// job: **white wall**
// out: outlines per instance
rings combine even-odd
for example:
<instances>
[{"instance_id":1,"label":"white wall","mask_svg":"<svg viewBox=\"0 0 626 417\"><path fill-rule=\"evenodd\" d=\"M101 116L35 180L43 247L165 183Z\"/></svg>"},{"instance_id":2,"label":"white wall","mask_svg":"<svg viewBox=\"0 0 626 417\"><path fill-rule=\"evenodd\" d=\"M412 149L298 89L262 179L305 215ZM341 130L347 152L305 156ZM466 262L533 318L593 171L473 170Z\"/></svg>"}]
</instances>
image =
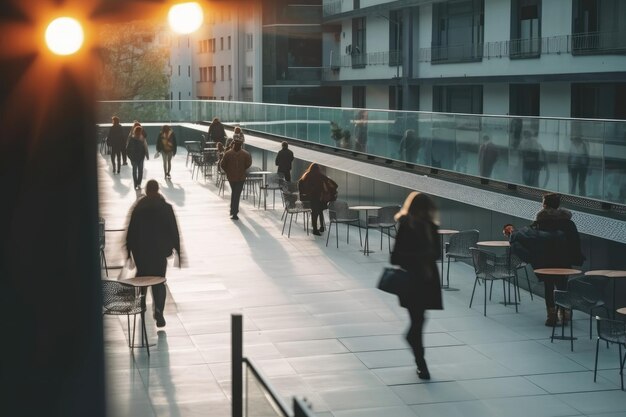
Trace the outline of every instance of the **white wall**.
<instances>
[{"instance_id":1,"label":"white wall","mask_svg":"<svg viewBox=\"0 0 626 417\"><path fill-rule=\"evenodd\" d=\"M540 84L540 116L551 117L571 117L571 84L568 82L555 82L551 83L544 83Z\"/></svg>"},{"instance_id":2,"label":"white wall","mask_svg":"<svg viewBox=\"0 0 626 417\"><path fill-rule=\"evenodd\" d=\"M430 85L422 85L419 90L420 92L420 96L419 107L420 111L432 111L433 107L433 87Z\"/></svg>"},{"instance_id":3,"label":"white wall","mask_svg":"<svg viewBox=\"0 0 626 417\"><path fill-rule=\"evenodd\" d=\"M484 42L491 42L505 40L510 38L510 21L511 5L510 1L494 0L484 0Z\"/></svg>"},{"instance_id":4,"label":"white wall","mask_svg":"<svg viewBox=\"0 0 626 417\"><path fill-rule=\"evenodd\" d=\"M542 1L542 13L541 36L546 37L571 34L572 24L572 0L553 0L545 1Z\"/></svg>"},{"instance_id":5,"label":"white wall","mask_svg":"<svg viewBox=\"0 0 626 417\"><path fill-rule=\"evenodd\" d=\"M384 85L370 85L366 87L366 107L373 109L389 109L389 95L388 86Z\"/></svg>"},{"instance_id":6,"label":"white wall","mask_svg":"<svg viewBox=\"0 0 626 417\"><path fill-rule=\"evenodd\" d=\"M509 85L505 83L495 83L491 84L483 84L483 114L496 115L507 115L509 111Z\"/></svg>"}]
</instances>

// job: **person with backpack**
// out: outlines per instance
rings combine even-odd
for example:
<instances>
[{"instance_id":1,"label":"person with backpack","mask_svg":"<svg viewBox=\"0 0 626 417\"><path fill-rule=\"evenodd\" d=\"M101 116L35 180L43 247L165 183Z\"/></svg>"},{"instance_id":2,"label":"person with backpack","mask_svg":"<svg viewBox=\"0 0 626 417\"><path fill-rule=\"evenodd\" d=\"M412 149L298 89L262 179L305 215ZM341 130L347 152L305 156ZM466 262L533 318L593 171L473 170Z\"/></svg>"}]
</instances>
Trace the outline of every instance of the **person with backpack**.
<instances>
[{"instance_id":1,"label":"person with backpack","mask_svg":"<svg viewBox=\"0 0 626 417\"><path fill-rule=\"evenodd\" d=\"M328 202L336 200L338 184L323 174L320 167L317 163L312 163L300 178L298 184L300 195L300 200L310 202L313 231L313 235L320 236L325 230L325 224L323 212L327 207ZM318 218L320 226L318 229Z\"/></svg>"},{"instance_id":2,"label":"person with backpack","mask_svg":"<svg viewBox=\"0 0 626 417\"><path fill-rule=\"evenodd\" d=\"M146 138L143 135L143 129L140 125L135 127L134 127L131 138L129 140L127 146L127 155L131 162L133 174L134 188L137 190L141 189L141 185L143 176L144 157L147 161L149 159L149 155Z\"/></svg>"}]
</instances>

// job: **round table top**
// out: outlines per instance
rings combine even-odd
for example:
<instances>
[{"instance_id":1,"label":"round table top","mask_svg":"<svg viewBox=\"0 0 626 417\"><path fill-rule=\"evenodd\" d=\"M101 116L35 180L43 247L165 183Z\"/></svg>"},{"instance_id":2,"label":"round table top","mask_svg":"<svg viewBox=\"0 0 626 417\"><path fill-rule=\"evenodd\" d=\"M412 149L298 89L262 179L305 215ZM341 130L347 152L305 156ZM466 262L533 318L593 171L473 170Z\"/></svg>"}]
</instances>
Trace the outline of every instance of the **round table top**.
<instances>
[{"instance_id":1,"label":"round table top","mask_svg":"<svg viewBox=\"0 0 626 417\"><path fill-rule=\"evenodd\" d=\"M476 243L478 246L495 247L510 247L510 241L498 240L496 241L480 241Z\"/></svg>"},{"instance_id":2,"label":"round table top","mask_svg":"<svg viewBox=\"0 0 626 417\"><path fill-rule=\"evenodd\" d=\"M141 277L135 277L122 280L119 280L119 282L137 287L145 287L160 284L166 282L166 278L158 276L143 276Z\"/></svg>"},{"instance_id":3,"label":"round table top","mask_svg":"<svg viewBox=\"0 0 626 417\"><path fill-rule=\"evenodd\" d=\"M605 276L611 278L626 278L626 271L622 270L591 270L593 271L589 271L585 272L585 275L590 276Z\"/></svg>"},{"instance_id":4,"label":"round table top","mask_svg":"<svg viewBox=\"0 0 626 417\"><path fill-rule=\"evenodd\" d=\"M438 234L445 235L447 235L459 233L459 231L458 230L450 229L438 229Z\"/></svg>"},{"instance_id":5,"label":"round table top","mask_svg":"<svg viewBox=\"0 0 626 417\"><path fill-rule=\"evenodd\" d=\"M624 307L617 309L616 312L623 315L626 315L626 307Z\"/></svg>"},{"instance_id":6,"label":"round table top","mask_svg":"<svg viewBox=\"0 0 626 417\"><path fill-rule=\"evenodd\" d=\"M377 206L369 205L371 206L365 205L361 205L359 206L350 206L349 209L358 210L378 210L382 208L381 206Z\"/></svg>"},{"instance_id":7,"label":"round table top","mask_svg":"<svg viewBox=\"0 0 626 417\"><path fill-rule=\"evenodd\" d=\"M564 268L541 268L533 270L535 273L547 275L573 275L581 273L581 271L576 269Z\"/></svg>"}]
</instances>

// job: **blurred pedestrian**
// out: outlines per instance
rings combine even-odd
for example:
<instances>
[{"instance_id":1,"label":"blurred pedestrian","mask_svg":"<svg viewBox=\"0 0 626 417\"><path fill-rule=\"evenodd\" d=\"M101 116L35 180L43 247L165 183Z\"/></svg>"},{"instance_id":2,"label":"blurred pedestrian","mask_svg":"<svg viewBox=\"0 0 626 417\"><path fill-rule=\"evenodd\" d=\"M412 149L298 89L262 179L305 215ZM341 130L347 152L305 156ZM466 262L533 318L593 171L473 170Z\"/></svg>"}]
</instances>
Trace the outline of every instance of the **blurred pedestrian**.
<instances>
[{"instance_id":1,"label":"blurred pedestrian","mask_svg":"<svg viewBox=\"0 0 626 417\"><path fill-rule=\"evenodd\" d=\"M441 290L438 270L435 262L441 258L441 250L439 240L437 220L437 211L434 203L428 195L414 191L409 194L400 210L394 218L400 223L391 257L391 264L398 265L410 273L410 278L406 292L399 295L401 305L408 309L411 322L406 338L413 351L417 368L418 378L427 380L431 378L425 359L423 343L423 328L425 320L425 310L432 309L439 310L443 309Z\"/></svg>"},{"instance_id":2,"label":"blurred pedestrian","mask_svg":"<svg viewBox=\"0 0 626 417\"><path fill-rule=\"evenodd\" d=\"M568 158L568 169L570 181L570 194L576 194L577 183L579 191L578 195L582 196L586 196L586 181L589 163L589 153L587 143L578 135L571 136L571 143Z\"/></svg>"},{"instance_id":3,"label":"blurred pedestrian","mask_svg":"<svg viewBox=\"0 0 626 417\"><path fill-rule=\"evenodd\" d=\"M161 155L163 162L164 175L166 179L171 179L170 170L171 172L171 163L172 157L176 155L177 149L177 143L175 135L173 131L170 126L164 125L161 130L156 146L157 152Z\"/></svg>"},{"instance_id":4,"label":"blurred pedestrian","mask_svg":"<svg viewBox=\"0 0 626 417\"><path fill-rule=\"evenodd\" d=\"M288 144L285 140L281 144L281 149L276 156L275 163L278 167L277 172L283 174L286 181L291 182L291 173L292 163L294 159L294 155L292 151L288 148Z\"/></svg>"},{"instance_id":5,"label":"blurred pedestrian","mask_svg":"<svg viewBox=\"0 0 626 417\"><path fill-rule=\"evenodd\" d=\"M179 266L182 265L179 231L172 206L168 204L159 192L159 186L156 180L148 180L146 188L146 195L137 201L131 212L130 219L127 230L126 243L129 258L132 254L137 270L136 277L153 276L166 277L167 259L175 250L178 256ZM164 310L166 299L166 287L164 283L152 286L153 308L153 314L157 327L165 326Z\"/></svg>"},{"instance_id":6,"label":"blurred pedestrian","mask_svg":"<svg viewBox=\"0 0 626 417\"><path fill-rule=\"evenodd\" d=\"M212 121L209 127L207 135L208 141L218 143L222 143L222 145L225 145L227 136L223 125L218 117L215 117Z\"/></svg>"},{"instance_id":7,"label":"blurred pedestrian","mask_svg":"<svg viewBox=\"0 0 626 417\"><path fill-rule=\"evenodd\" d=\"M243 143L239 136L233 136L233 148L226 151L221 161L220 166L226 174L231 190L231 194L230 215L232 220L239 220L238 216L240 199L246 177L246 170L251 166L252 162L251 156L246 150L242 149Z\"/></svg>"},{"instance_id":8,"label":"blurred pedestrian","mask_svg":"<svg viewBox=\"0 0 626 417\"><path fill-rule=\"evenodd\" d=\"M522 160L522 180L524 184L533 187L539 187L539 177L541 169L546 165L546 157L545 152L538 140L536 135L530 134L532 133L526 129L523 133L524 137L520 145L520 153Z\"/></svg>"},{"instance_id":9,"label":"blurred pedestrian","mask_svg":"<svg viewBox=\"0 0 626 417\"><path fill-rule=\"evenodd\" d=\"M400 157L405 161L411 163L416 163L421 143L419 138L416 133L414 129L407 129L404 134L400 143L399 151Z\"/></svg>"},{"instance_id":10,"label":"blurred pedestrian","mask_svg":"<svg viewBox=\"0 0 626 417\"><path fill-rule=\"evenodd\" d=\"M144 159L148 160L149 158L147 143L143 133L143 129L140 124L133 129L133 133L127 145L127 155L131 162L134 185L134 189L141 189L141 185L143 176L143 171Z\"/></svg>"},{"instance_id":11,"label":"blurred pedestrian","mask_svg":"<svg viewBox=\"0 0 626 417\"><path fill-rule=\"evenodd\" d=\"M298 185L301 201L307 201L310 203L312 220L313 234L319 236L325 231L325 222L323 212L327 207L328 202L333 201L336 197L337 184L331 179L322 173L320 166L316 163L312 163L299 179ZM318 229L318 218L320 227Z\"/></svg>"},{"instance_id":12,"label":"blurred pedestrian","mask_svg":"<svg viewBox=\"0 0 626 417\"><path fill-rule=\"evenodd\" d=\"M359 110L356 117L354 129L355 145L355 150L359 152L367 152L368 128L368 114L367 110Z\"/></svg>"},{"instance_id":13,"label":"blurred pedestrian","mask_svg":"<svg viewBox=\"0 0 626 417\"><path fill-rule=\"evenodd\" d=\"M126 142L122 126L121 126L119 118L116 116L112 116L112 125L109 130L107 137L107 145L111 147L111 158L113 173L120 173L120 169L122 153L123 151L125 155L125 148Z\"/></svg>"},{"instance_id":14,"label":"blurred pedestrian","mask_svg":"<svg viewBox=\"0 0 626 417\"><path fill-rule=\"evenodd\" d=\"M479 149L478 155L479 173L480 176L486 178L490 178L492 174L493 168L497 160L498 156L498 150L496 146L488 135L484 135L482 138L482 143Z\"/></svg>"}]
</instances>

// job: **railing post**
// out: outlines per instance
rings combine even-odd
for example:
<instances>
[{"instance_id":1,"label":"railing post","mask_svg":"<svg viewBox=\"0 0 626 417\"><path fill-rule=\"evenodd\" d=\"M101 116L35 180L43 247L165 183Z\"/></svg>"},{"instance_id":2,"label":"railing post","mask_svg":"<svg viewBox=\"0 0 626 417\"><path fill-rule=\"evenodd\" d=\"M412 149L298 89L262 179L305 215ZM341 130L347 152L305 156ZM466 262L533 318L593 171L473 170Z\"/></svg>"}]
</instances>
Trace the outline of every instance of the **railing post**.
<instances>
[{"instance_id":1,"label":"railing post","mask_svg":"<svg viewBox=\"0 0 626 417\"><path fill-rule=\"evenodd\" d=\"M243 417L243 377L242 373L243 353L242 316L239 314L231 314L231 374L232 384L231 388L232 400L232 417Z\"/></svg>"}]
</instances>

